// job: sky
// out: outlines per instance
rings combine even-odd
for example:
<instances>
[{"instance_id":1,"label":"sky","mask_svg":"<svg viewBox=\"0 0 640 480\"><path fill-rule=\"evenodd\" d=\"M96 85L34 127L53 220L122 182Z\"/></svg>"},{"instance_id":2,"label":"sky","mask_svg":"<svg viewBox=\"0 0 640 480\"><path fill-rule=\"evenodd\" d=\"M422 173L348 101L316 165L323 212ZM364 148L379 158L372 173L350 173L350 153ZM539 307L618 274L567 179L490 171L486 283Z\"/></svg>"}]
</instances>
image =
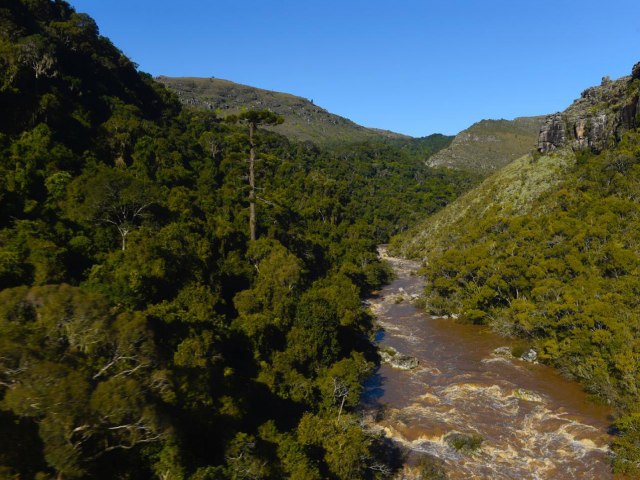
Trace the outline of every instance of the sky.
<instances>
[{"instance_id":1,"label":"sky","mask_svg":"<svg viewBox=\"0 0 640 480\"><path fill-rule=\"evenodd\" d=\"M153 75L215 77L266 89L290 93L314 100L315 104L364 126L382 128L418 137L434 133L454 134L480 120L547 114L564 110L587 87L599 84L604 76L615 78L629 74L633 65L640 60L640 2L636 0L595 1L541 0L384 0L70 0L77 11L90 14L97 22L101 32L145 71Z\"/></svg>"}]
</instances>

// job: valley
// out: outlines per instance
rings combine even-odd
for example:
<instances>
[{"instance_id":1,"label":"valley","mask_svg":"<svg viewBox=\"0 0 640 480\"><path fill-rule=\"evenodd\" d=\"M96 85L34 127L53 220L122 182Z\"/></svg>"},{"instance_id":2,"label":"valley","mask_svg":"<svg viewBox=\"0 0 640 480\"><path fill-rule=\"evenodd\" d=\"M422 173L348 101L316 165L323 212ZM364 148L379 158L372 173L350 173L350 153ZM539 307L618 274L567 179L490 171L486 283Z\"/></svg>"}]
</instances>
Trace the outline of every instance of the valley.
<instances>
[{"instance_id":1,"label":"valley","mask_svg":"<svg viewBox=\"0 0 640 480\"><path fill-rule=\"evenodd\" d=\"M548 115L477 121L455 135L410 136L360 125L300 97L210 77L149 75L104 35L95 20L63 0L6 0L0 7L0 478L39 480L428 480L451 478L626 479L640 476L640 62L627 75L586 89L566 110ZM404 81L384 94L401 97L423 58L418 55L383 77ZM271 31L247 50L255 61L270 52L265 43L278 33ZM211 48L217 59L244 41L236 36ZM467 91L480 80L485 65L471 77L457 72ZM374 65L392 65L400 49L383 62L375 55L366 74L375 76ZM426 105L417 118L445 122ZM374 112L377 101L358 89L358 95ZM357 54L338 70L346 79ZM438 80L436 62L426 80ZM407 100L413 105L426 89Z\"/></svg>"}]
</instances>

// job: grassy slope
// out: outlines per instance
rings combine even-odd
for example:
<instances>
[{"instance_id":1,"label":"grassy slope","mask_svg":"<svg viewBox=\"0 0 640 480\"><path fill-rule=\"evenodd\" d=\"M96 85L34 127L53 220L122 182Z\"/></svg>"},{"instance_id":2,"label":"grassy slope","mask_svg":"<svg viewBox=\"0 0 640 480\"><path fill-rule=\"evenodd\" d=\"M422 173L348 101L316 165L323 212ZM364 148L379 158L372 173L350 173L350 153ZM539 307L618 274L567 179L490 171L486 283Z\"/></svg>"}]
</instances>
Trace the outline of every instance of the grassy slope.
<instances>
[{"instance_id":1,"label":"grassy slope","mask_svg":"<svg viewBox=\"0 0 640 480\"><path fill-rule=\"evenodd\" d=\"M539 116L537 117L523 117L512 120L483 120L474 124L457 135L451 145L429 159L429 165L463 169L487 175L506 165L519 157L532 150L535 145L539 131L545 117Z\"/></svg>"},{"instance_id":2,"label":"grassy slope","mask_svg":"<svg viewBox=\"0 0 640 480\"><path fill-rule=\"evenodd\" d=\"M527 213L534 201L559 184L563 177L563 172L575 163L575 157L571 152L562 151L535 159L531 154L524 155L483 181L480 185L462 196L442 210L394 240L392 248L396 253L412 258L419 258L425 261L430 254L437 254L447 249L456 239L460 232L465 230L465 225L474 223L492 209L499 215L511 215Z\"/></svg>"},{"instance_id":3,"label":"grassy slope","mask_svg":"<svg viewBox=\"0 0 640 480\"><path fill-rule=\"evenodd\" d=\"M576 123L581 120L586 124L585 135L591 135L592 148L612 148L622 132L636 124L633 120L624 121L629 106L638 103L638 81L629 77L623 77L614 81L607 80L600 85L588 89L561 114L566 138L564 147L534 159L530 153L546 117L521 117L512 121L500 120L482 120L456 136L451 145L430 157L427 164L461 168L481 174L490 174L492 169L502 167L481 184L436 214L394 240L391 247L399 254L425 260L429 255L438 254L450 248L469 226L476 224L488 215L511 216L529 213L533 203L546 193L552 191L565 180L566 174L576 161L572 149L586 148L578 143L575 137ZM506 158L519 150L523 156L514 161ZM600 125L599 130L591 125Z\"/></svg>"},{"instance_id":4,"label":"grassy slope","mask_svg":"<svg viewBox=\"0 0 640 480\"><path fill-rule=\"evenodd\" d=\"M411 139L411 137L384 130L363 127L347 119L331 113L304 98L285 93L275 92L239 84L226 80L210 78L176 78L161 76L156 79L177 93L182 103L193 107L210 110L220 110L222 115L226 115L239 112L241 108L258 109L269 109L285 117L285 123L270 129L291 138L303 141L311 141L319 145L330 145L344 143L362 142L371 140L382 141L390 139Z\"/></svg>"}]
</instances>

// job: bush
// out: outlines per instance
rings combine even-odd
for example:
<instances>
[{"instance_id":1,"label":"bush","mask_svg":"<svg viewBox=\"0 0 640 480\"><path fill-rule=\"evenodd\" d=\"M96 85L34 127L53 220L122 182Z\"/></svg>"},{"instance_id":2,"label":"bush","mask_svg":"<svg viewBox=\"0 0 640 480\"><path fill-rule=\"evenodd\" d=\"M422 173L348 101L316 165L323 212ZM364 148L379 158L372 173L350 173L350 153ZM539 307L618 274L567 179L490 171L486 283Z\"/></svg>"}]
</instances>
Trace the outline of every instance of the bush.
<instances>
[{"instance_id":1,"label":"bush","mask_svg":"<svg viewBox=\"0 0 640 480\"><path fill-rule=\"evenodd\" d=\"M483 441L483 437L477 434L467 434L456 432L451 432L445 436L445 440L449 446L458 451L468 452L472 452L479 449Z\"/></svg>"}]
</instances>

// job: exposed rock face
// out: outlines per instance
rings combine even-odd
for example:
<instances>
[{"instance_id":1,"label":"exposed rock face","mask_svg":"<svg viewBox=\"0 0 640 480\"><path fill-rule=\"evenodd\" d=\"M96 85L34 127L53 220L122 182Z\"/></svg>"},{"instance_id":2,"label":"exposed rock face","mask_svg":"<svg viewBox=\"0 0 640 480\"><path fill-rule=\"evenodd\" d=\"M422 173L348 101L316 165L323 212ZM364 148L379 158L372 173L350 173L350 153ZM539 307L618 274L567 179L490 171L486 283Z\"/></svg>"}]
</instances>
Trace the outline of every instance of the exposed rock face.
<instances>
[{"instance_id":1,"label":"exposed rock face","mask_svg":"<svg viewBox=\"0 0 640 480\"><path fill-rule=\"evenodd\" d=\"M581 98L577 100L565 111L548 116L539 133L537 147L539 152L544 153L550 152L565 146L569 146L576 150L588 149L597 153L619 140L625 130L637 128L640 123L638 119L640 112L640 99L638 86L631 83L636 79L640 79L640 61L633 68L631 77L626 77L613 81L605 76L600 86L588 88L581 94Z\"/></svg>"},{"instance_id":2,"label":"exposed rock face","mask_svg":"<svg viewBox=\"0 0 640 480\"><path fill-rule=\"evenodd\" d=\"M638 122L638 115L640 115L640 96L635 96L630 102L622 107L620 111L620 116L621 120L624 125L630 125L636 128L640 126L640 122Z\"/></svg>"},{"instance_id":3,"label":"exposed rock face","mask_svg":"<svg viewBox=\"0 0 640 480\"><path fill-rule=\"evenodd\" d=\"M542 152L547 152L552 151L564 145L566 139L564 122L560 114L556 114L549 117L541 128L538 141L538 150Z\"/></svg>"}]
</instances>

